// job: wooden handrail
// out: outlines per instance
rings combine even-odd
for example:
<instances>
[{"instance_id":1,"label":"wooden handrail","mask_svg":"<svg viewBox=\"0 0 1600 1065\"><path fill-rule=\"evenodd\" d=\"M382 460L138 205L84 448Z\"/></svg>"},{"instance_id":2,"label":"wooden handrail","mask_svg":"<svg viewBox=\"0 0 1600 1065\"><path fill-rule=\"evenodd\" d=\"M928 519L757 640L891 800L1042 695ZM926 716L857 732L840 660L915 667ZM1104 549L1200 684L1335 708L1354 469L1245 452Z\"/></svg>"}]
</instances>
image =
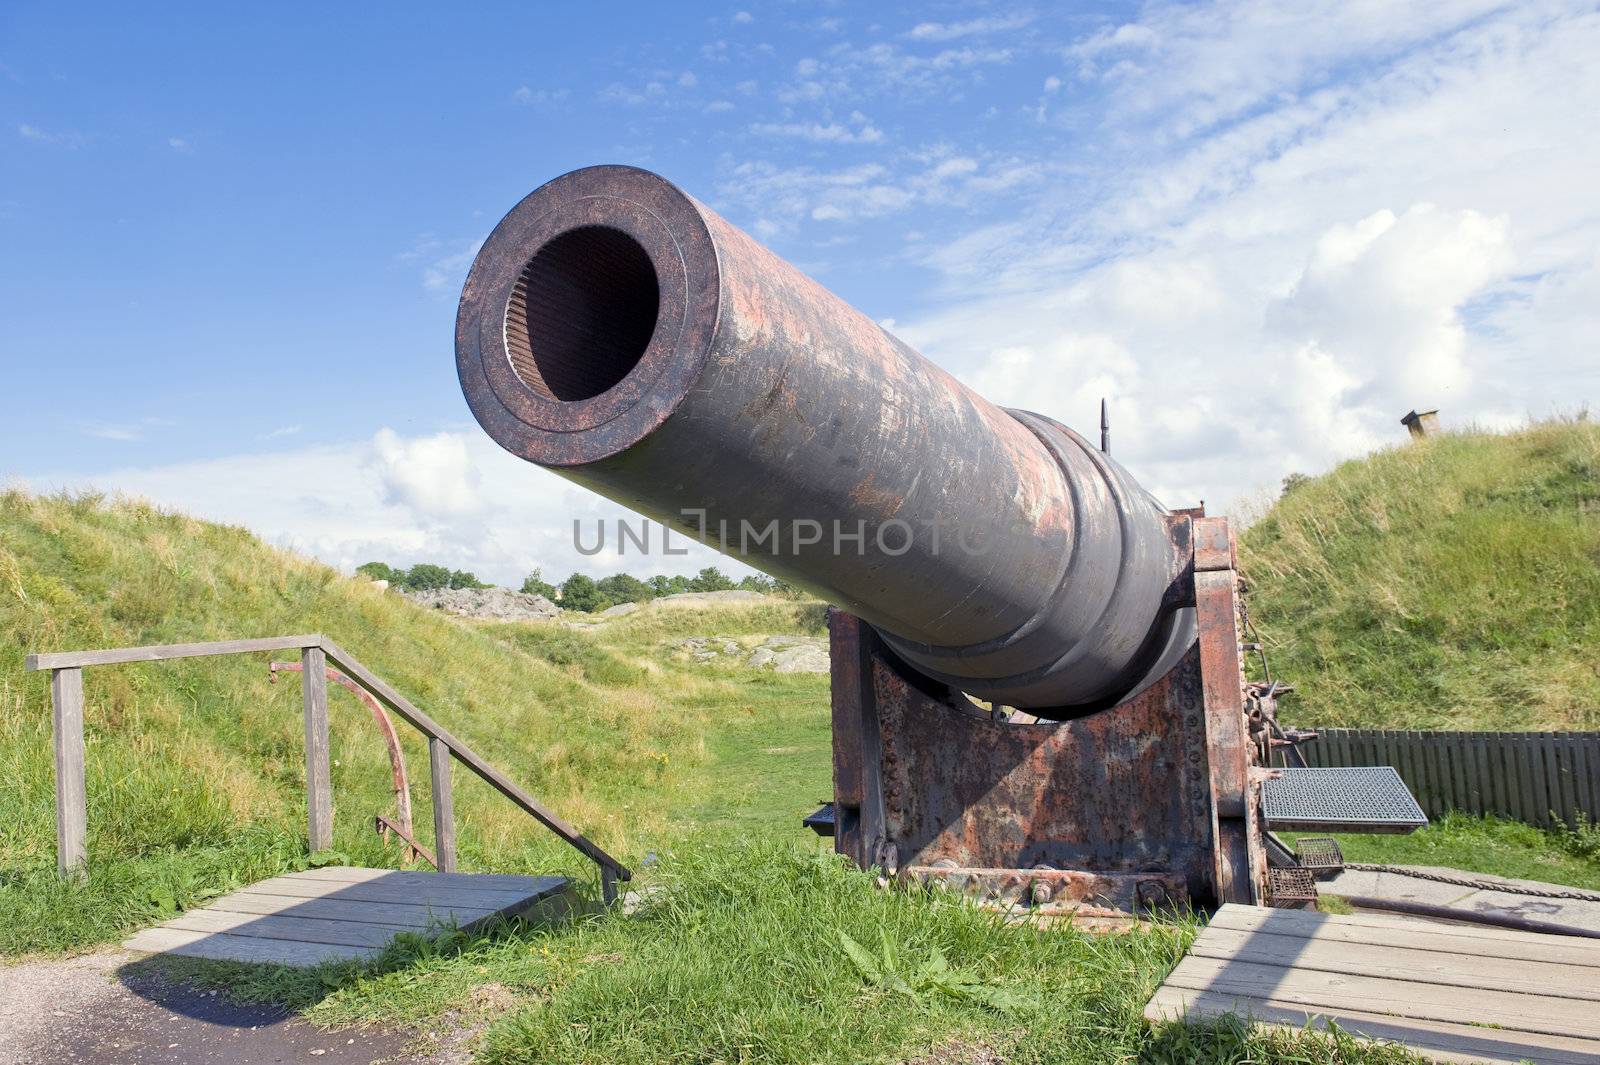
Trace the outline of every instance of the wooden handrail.
<instances>
[{"instance_id":1,"label":"wooden handrail","mask_svg":"<svg viewBox=\"0 0 1600 1065\"><path fill-rule=\"evenodd\" d=\"M328 783L326 698L324 658L428 738L434 789L436 841L440 862L454 866L454 828L449 765L452 758L599 866L605 902L615 901L618 881L631 880L630 870L522 789L334 642L319 634L294 636L26 655L25 671L51 670L57 782L58 865L64 875L80 875L87 863L81 669L86 666L156 661L205 656L299 649L311 663L302 671L307 739L309 836L313 849L324 849L331 843L331 789Z\"/></svg>"},{"instance_id":2,"label":"wooden handrail","mask_svg":"<svg viewBox=\"0 0 1600 1065\"><path fill-rule=\"evenodd\" d=\"M619 880L631 880L631 872L562 819L530 796L460 741L332 641L324 639L322 646L329 659L417 729L447 747L453 756L500 793L603 868L611 870Z\"/></svg>"},{"instance_id":3,"label":"wooden handrail","mask_svg":"<svg viewBox=\"0 0 1600 1065\"><path fill-rule=\"evenodd\" d=\"M34 654L26 655L24 667L27 672L62 668L178 659L183 658L304 648L321 646L324 638L319 634L186 644L161 645L127 648Z\"/></svg>"}]
</instances>

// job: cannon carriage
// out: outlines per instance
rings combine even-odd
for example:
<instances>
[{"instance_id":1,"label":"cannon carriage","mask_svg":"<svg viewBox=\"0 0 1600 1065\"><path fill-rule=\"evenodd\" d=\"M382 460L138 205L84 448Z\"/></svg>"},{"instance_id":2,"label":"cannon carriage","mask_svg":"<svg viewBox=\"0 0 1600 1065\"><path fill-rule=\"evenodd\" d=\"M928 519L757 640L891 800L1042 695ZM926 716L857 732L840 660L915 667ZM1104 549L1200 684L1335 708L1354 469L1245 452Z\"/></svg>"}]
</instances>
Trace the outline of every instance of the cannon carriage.
<instances>
[{"instance_id":1,"label":"cannon carriage","mask_svg":"<svg viewBox=\"0 0 1600 1065\"><path fill-rule=\"evenodd\" d=\"M455 349L463 393L482 428L505 449L830 601L834 801L807 821L862 867L942 883L989 902L1120 918L1145 910L1269 902L1273 867L1290 861L1272 847L1262 812L1262 785L1275 778L1271 694L1251 690L1242 672L1235 543L1227 520L1196 509L1167 510L1102 450L1048 416L995 406L666 180L640 169L607 165L572 172L537 189L509 212L482 247L463 288Z\"/></svg>"}]
</instances>

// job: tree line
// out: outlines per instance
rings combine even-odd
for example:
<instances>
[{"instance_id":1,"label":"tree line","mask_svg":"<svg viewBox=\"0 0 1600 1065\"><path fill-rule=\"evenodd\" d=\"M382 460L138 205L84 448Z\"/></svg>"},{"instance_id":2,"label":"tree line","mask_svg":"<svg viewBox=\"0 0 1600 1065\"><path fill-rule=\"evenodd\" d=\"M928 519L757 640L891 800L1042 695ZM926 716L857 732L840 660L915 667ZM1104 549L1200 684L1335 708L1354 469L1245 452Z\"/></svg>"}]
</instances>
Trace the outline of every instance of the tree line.
<instances>
[{"instance_id":1,"label":"tree line","mask_svg":"<svg viewBox=\"0 0 1600 1065\"><path fill-rule=\"evenodd\" d=\"M472 573L429 563L419 563L407 569L394 568L383 562L373 561L357 567L356 572L372 580L386 581L393 587L410 591L491 587L486 583L481 581Z\"/></svg>"},{"instance_id":2,"label":"tree line","mask_svg":"<svg viewBox=\"0 0 1600 1065\"><path fill-rule=\"evenodd\" d=\"M597 579L576 572L556 586L543 579L540 569L535 569L524 581L520 589L523 593L543 595L567 609L588 612L595 612L626 603L645 603L659 597L690 592L708 592L730 590L746 590L769 594L790 594L792 590L787 583L762 574L748 575L736 581L714 566L707 566L693 576L677 575L657 575L642 579L626 572Z\"/></svg>"},{"instance_id":3,"label":"tree line","mask_svg":"<svg viewBox=\"0 0 1600 1065\"><path fill-rule=\"evenodd\" d=\"M778 595L795 594L787 582L757 573L735 580L715 566L707 566L694 575L656 575L644 579L625 572L597 579L575 572L557 585L546 580L538 567L520 584L521 593L541 595L569 610L596 612L625 603L645 603L655 598L681 593L745 590ZM408 591L491 587L471 573L431 563L420 563L407 568L396 568L376 560L357 567L356 572L372 580L382 580L399 589Z\"/></svg>"}]
</instances>

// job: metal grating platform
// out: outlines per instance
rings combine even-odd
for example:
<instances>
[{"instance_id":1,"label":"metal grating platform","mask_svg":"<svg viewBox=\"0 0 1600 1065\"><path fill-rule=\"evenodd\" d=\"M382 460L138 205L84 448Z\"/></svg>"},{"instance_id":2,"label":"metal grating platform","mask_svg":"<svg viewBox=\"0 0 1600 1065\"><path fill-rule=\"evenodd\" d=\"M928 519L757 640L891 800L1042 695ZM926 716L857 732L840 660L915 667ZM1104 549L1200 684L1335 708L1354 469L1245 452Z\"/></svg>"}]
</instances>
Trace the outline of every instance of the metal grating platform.
<instances>
[{"instance_id":1,"label":"metal grating platform","mask_svg":"<svg viewBox=\"0 0 1600 1065\"><path fill-rule=\"evenodd\" d=\"M1267 886L1268 906L1278 908L1308 908L1316 903L1318 892L1311 871L1303 868L1269 868Z\"/></svg>"},{"instance_id":2,"label":"metal grating platform","mask_svg":"<svg viewBox=\"0 0 1600 1065\"><path fill-rule=\"evenodd\" d=\"M1262 782L1263 813L1268 828L1277 830L1378 833L1409 833L1427 824L1427 818L1397 773L1392 767L1283 768L1277 776Z\"/></svg>"},{"instance_id":3,"label":"metal grating platform","mask_svg":"<svg viewBox=\"0 0 1600 1065\"><path fill-rule=\"evenodd\" d=\"M803 827L809 828L819 836L824 837L834 837L836 830L836 819L835 804L830 802L825 804L819 809L801 820Z\"/></svg>"},{"instance_id":4,"label":"metal grating platform","mask_svg":"<svg viewBox=\"0 0 1600 1065\"><path fill-rule=\"evenodd\" d=\"M1295 842L1295 856L1300 866L1316 876L1322 876L1336 873L1342 870L1344 863L1341 849L1336 840L1331 837L1302 837Z\"/></svg>"}]
</instances>

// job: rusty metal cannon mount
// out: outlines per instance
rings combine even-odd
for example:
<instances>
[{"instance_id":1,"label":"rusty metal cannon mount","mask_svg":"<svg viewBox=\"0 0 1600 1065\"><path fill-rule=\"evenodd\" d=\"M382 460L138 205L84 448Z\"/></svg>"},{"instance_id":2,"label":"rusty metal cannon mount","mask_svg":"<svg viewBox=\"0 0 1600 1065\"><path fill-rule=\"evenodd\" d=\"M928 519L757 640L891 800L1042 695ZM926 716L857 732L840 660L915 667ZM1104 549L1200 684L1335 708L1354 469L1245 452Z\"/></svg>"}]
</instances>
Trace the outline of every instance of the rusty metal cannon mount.
<instances>
[{"instance_id":1,"label":"rusty metal cannon mount","mask_svg":"<svg viewBox=\"0 0 1600 1065\"><path fill-rule=\"evenodd\" d=\"M503 448L837 604L831 623L836 848L861 865L946 883L994 901L1115 913L1263 901L1268 876L1259 789L1273 747L1272 692L1246 700L1233 536L1225 519L1166 509L1103 451L1053 419L992 404L663 178L631 167L603 166L571 172L533 191L496 226L475 259L462 293L456 331L456 366L470 410ZM1006 720L974 699L1027 712Z\"/></svg>"},{"instance_id":2,"label":"rusty metal cannon mount","mask_svg":"<svg viewBox=\"0 0 1600 1065\"><path fill-rule=\"evenodd\" d=\"M860 620L839 610L830 615L835 800L822 829L834 836L836 849L864 867L878 867L903 878L938 883L987 905L1096 918L1267 901L1268 868L1258 786L1263 775L1248 728L1237 632L1233 548L1226 519L1182 515L1197 542L1192 599L1199 617L1199 636L1167 674L1108 709L1062 721L983 709L964 694L919 676Z\"/></svg>"}]
</instances>

